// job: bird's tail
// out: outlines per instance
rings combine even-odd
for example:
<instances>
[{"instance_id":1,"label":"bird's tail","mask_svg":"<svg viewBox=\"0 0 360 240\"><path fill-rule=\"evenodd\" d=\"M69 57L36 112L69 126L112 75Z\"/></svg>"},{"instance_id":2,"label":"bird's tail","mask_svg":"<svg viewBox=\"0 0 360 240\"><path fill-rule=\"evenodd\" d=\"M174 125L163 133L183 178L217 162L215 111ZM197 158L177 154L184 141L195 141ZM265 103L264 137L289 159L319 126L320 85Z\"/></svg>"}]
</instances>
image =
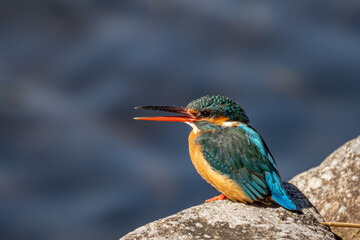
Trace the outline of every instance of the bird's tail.
<instances>
[{"instance_id":1,"label":"bird's tail","mask_svg":"<svg viewBox=\"0 0 360 240\"><path fill-rule=\"evenodd\" d=\"M289 210L296 210L296 207L294 203L290 200L285 191L283 187L280 179L276 172L265 172L265 178L271 193L271 198L277 203L283 207Z\"/></svg>"}]
</instances>

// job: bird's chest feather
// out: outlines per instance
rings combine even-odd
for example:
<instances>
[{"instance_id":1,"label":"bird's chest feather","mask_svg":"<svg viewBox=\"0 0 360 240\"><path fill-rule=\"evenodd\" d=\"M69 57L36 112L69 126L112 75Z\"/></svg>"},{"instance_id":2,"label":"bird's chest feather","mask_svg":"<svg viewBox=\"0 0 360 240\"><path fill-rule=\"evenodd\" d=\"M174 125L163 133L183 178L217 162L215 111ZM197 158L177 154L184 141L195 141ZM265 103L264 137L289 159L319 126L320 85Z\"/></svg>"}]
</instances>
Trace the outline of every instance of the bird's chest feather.
<instances>
[{"instance_id":1,"label":"bird's chest feather","mask_svg":"<svg viewBox=\"0 0 360 240\"><path fill-rule=\"evenodd\" d=\"M196 143L196 138L202 133L195 133L192 131L189 136L189 149L191 160L193 164L197 171L201 176L203 178L220 192L222 193L230 199L234 201L249 202L253 201L247 197L244 193L240 186L226 175L218 171L214 170L209 163L204 157L202 153L202 146Z\"/></svg>"},{"instance_id":2,"label":"bird's chest feather","mask_svg":"<svg viewBox=\"0 0 360 240\"><path fill-rule=\"evenodd\" d=\"M195 133L192 130L189 136L189 151L191 159L192 162L199 174L207 181L211 184L212 184L210 177L213 173L210 165L205 159L203 156L202 152L202 148L200 144L196 144L196 142L195 141L199 134L199 132Z\"/></svg>"}]
</instances>

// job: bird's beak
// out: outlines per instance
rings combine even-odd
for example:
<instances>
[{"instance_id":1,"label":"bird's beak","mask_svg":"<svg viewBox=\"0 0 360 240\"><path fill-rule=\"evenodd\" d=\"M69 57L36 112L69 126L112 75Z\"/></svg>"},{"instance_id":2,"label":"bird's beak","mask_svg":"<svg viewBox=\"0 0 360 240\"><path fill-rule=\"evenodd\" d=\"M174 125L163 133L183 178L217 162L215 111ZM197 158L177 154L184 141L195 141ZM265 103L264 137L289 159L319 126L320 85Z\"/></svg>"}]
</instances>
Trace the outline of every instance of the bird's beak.
<instances>
[{"instance_id":1,"label":"bird's beak","mask_svg":"<svg viewBox=\"0 0 360 240\"><path fill-rule=\"evenodd\" d=\"M191 122L198 121L201 119L196 118L183 107L163 106L138 106L140 107L135 107L135 109L141 109L156 110L169 112L181 114L184 116L168 116L148 117L137 117L133 119L137 120L158 121L179 122Z\"/></svg>"}]
</instances>

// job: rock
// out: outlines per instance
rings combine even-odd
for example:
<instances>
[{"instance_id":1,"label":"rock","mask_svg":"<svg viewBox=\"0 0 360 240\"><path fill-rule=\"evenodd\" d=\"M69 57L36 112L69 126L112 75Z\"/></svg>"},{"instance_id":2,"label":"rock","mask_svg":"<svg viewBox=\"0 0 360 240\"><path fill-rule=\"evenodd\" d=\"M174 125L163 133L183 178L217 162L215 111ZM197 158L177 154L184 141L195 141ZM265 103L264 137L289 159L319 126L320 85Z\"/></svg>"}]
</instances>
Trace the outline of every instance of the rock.
<instances>
[{"instance_id":1,"label":"rock","mask_svg":"<svg viewBox=\"0 0 360 240\"><path fill-rule=\"evenodd\" d=\"M253 239L335 239L334 234L329 231L329 228L320 224L323 219L316 210L299 190L293 184L285 183L285 187L290 197L302 212L291 212L279 206L268 206L260 204L252 205L248 205L241 203L235 203L228 200L216 201L195 206L168 217L153 222L139 228L121 238L122 240L139 239L227 239L225 240Z\"/></svg>"},{"instance_id":2,"label":"rock","mask_svg":"<svg viewBox=\"0 0 360 240\"><path fill-rule=\"evenodd\" d=\"M317 167L294 177L290 182L296 185L307 197L318 210L327 222L347 222L360 223L360 193L359 189L360 183L360 136L343 145L328 157ZM354 239L360 239L360 228L338 228L332 227L331 230L340 237L347 240Z\"/></svg>"}]
</instances>

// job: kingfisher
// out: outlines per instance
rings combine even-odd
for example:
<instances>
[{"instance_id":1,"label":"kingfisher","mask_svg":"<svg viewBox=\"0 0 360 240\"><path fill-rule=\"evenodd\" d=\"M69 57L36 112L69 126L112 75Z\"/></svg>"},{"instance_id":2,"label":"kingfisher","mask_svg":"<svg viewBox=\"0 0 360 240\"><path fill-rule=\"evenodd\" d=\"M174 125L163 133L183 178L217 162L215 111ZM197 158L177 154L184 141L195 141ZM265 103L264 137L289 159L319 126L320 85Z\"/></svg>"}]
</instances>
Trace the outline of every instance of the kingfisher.
<instances>
[{"instance_id":1,"label":"kingfisher","mask_svg":"<svg viewBox=\"0 0 360 240\"><path fill-rule=\"evenodd\" d=\"M266 204L270 204L274 201L286 209L291 210L296 210L296 206L287 195L280 177L275 160L269 150L262 137L254 128L249 125L249 119L244 111L238 103L231 99L220 95L208 95L199 98L191 102L185 107L163 106L147 106L135 107L135 109L140 109L157 110L180 114L176 116L142 117L133 118L139 120L157 121L180 122L184 122L192 127L188 140L190 157L193 164L201 177L218 190L221 194L204 202L210 202L216 200L230 199L232 201L250 204L256 202L261 202Z\"/></svg>"}]
</instances>

